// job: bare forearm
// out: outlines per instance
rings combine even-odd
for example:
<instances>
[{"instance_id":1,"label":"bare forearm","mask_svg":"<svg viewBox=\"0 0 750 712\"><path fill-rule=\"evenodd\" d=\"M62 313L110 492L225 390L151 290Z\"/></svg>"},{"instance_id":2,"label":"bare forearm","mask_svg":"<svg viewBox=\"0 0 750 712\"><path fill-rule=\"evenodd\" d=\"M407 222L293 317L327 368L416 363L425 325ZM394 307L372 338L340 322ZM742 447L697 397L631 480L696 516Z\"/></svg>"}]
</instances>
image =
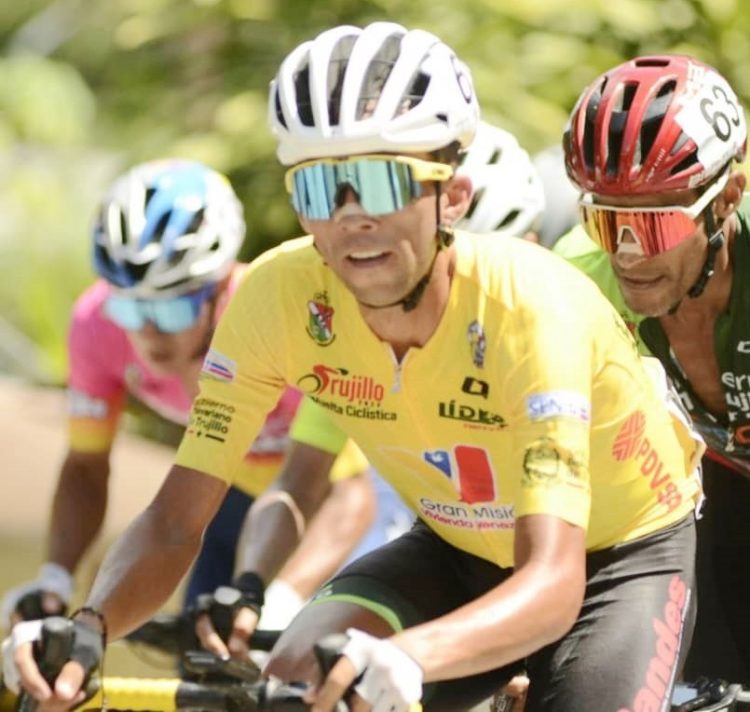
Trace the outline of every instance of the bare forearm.
<instances>
[{"instance_id":1,"label":"bare forearm","mask_svg":"<svg viewBox=\"0 0 750 712\"><path fill-rule=\"evenodd\" d=\"M49 561L59 564L74 573L82 558L101 530L107 506L109 466L106 456L86 458L68 455L62 466L53 502L50 528L48 533L47 556Z\"/></svg>"},{"instance_id":2,"label":"bare forearm","mask_svg":"<svg viewBox=\"0 0 750 712\"><path fill-rule=\"evenodd\" d=\"M174 465L152 503L128 528L108 552L86 603L101 611L107 620L111 639L119 637L135 627L151 615L163 604L182 578L200 547L204 530L215 514L226 493L227 483L192 469Z\"/></svg>"},{"instance_id":3,"label":"bare forearm","mask_svg":"<svg viewBox=\"0 0 750 712\"><path fill-rule=\"evenodd\" d=\"M284 499L276 499L273 491L260 497L251 508L248 513L238 553L237 570L242 571L255 571L267 583L274 579L296 550L309 520L313 518L320 504L303 497L298 505L292 494L284 492ZM298 524L303 528L300 532Z\"/></svg>"},{"instance_id":4,"label":"bare forearm","mask_svg":"<svg viewBox=\"0 0 750 712\"><path fill-rule=\"evenodd\" d=\"M322 505L309 526L302 541L277 577L286 582L303 598L309 598L343 563L372 524L376 511L375 492L366 473L334 484L331 494Z\"/></svg>"},{"instance_id":5,"label":"bare forearm","mask_svg":"<svg viewBox=\"0 0 750 712\"><path fill-rule=\"evenodd\" d=\"M243 529L242 540L238 548L237 567L239 571L256 571L267 584L276 576L300 542L302 532L332 490L327 476L335 456L301 443L294 443L288 455L283 468L272 490L258 498L250 509Z\"/></svg>"},{"instance_id":6,"label":"bare forearm","mask_svg":"<svg viewBox=\"0 0 750 712\"><path fill-rule=\"evenodd\" d=\"M101 611L107 620L110 640L122 636L150 617L163 605L179 583L197 553L201 543L199 534L188 539L178 538L170 539L170 535L152 510L146 509L126 530L109 550L95 579L87 604ZM152 546L155 541L161 542L159 546Z\"/></svg>"},{"instance_id":7,"label":"bare forearm","mask_svg":"<svg viewBox=\"0 0 750 712\"><path fill-rule=\"evenodd\" d=\"M585 531L580 528L548 515L531 515L517 519L515 527L514 558L516 565L514 573L501 584L479 598L445 616L395 635L394 640L423 667L426 681L461 677L493 669L520 659L563 636L575 622L583 600L586 578Z\"/></svg>"},{"instance_id":8,"label":"bare forearm","mask_svg":"<svg viewBox=\"0 0 750 712\"><path fill-rule=\"evenodd\" d=\"M548 575L539 575L530 569L513 575L508 581L476 600L443 617L409 629L395 636L393 640L416 660L425 671L425 681L458 678L489 670L516 661L558 639L568 630L575 617L571 612L576 611L581 603L576 594L567 598L564 583Z\"/></svg>"}]
</instances>

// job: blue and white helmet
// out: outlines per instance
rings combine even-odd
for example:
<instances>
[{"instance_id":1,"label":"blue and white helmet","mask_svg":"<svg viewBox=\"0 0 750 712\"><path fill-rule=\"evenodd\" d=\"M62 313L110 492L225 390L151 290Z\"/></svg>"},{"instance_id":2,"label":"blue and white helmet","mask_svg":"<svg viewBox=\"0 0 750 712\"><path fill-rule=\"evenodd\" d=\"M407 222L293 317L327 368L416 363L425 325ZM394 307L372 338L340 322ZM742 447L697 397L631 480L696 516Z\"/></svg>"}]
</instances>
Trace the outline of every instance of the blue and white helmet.
<instances>
[{"instance_id":1,"label":"blue and white helmet","mask_svg":"<svg viewBox=\"0 0 750 712\"><path fill-rule=\"evenodd\" d=\"M471 179L474 191L471 205L465 216L455 226L474 233L489 233L518 236L537 229L545 208L545 197L542 183L529 155L509 132L481 121L476 136L464 154L457 172Z\"/></svg>"},{"instance_id":2,"label":"blue and white helmet","mask_svg":"<svg viewBox=\"0 0 750 712\"><path fill-rule=\"evenodd\" d=\"M194 161L171 159L152 161L138 165L116 180L103 201L93 229L95 271L115 287L137 296L147 298L174 296L192 291L204 285L219 281L231 271L245 236L245 226L242 207L227 178L204 165Z\"/></svg>"}]
</instances>

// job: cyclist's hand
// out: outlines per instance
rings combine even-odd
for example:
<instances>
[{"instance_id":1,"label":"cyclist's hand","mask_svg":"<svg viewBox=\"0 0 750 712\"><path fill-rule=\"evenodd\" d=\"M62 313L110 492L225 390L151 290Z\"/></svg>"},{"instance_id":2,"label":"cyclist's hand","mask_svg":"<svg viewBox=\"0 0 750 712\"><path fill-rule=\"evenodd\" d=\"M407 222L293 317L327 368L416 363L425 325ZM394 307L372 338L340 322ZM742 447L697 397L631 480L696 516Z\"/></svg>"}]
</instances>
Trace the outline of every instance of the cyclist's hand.
<instances>
[{"instance_id":1,"label":"cyclist's hand","mask_svg":"<svg viewBox=\"0 0 750 712\"><path fill-rule=\"evenodd\" d=\"M197 616L195 629L202 646L206 649L220 656L225 657L230 655L234 657L245 658L249 655L248 640L257 627L258 619L258 613L248 607L242 607L235 612L227 644L223 639L212 623L211 615L208 610L202 610Z\"/></svg>"},{"instance_id":2,"label":"cyclist's hand","mask_svg":"<svg viewBox=\"0 0 750 712\"><path fill-rule=\"evenodd\" d=\"M35 594L39 594L40 610L33 611L35 618L40 615L58 615L64 613L72 594L73 588L73 580L70 573L62 566L52 563L42 565L35 580L22 584L8 591L3 598L0 608L0 621L7 631L17 622L29 618L28 614L24 614L24 606L19 606L19 602L28 601Z\"/></svg>"},{"instance_id":3,"label":"cyclist's hand","mask_svg":"<svg viewBox=\"0 0 750 712\"><path fill-rule=\"evenodd\" d=\"M73 642L68 661L62 665L59 675L53 680L45 680L34 656L34 644L42 638L42 620L24 622L17 624L2 646L4 679L7 687L17 694L23 689L33 697L43 703L43 709L52 711L66 709L78 704L84 700L85 696L82 689L89 676L99 665L103 654L103 638L101 633L79 621L73 621Z\"/></svg>"},{"instance_id":4,"label":"cyclist's hand","mask_svg":"<svg viewBox=\"0 0 750 712\"><path fill-rule=\"evenodd\" d=\"M230 655L245 659L249 653L248 640L251 633L256 629L264 599L265 586L260 576L253 572L245 572L237 577L230 586L221 586L212 594L202 594L197 600L196 634L204 648L220 656Z\"/></svg>"},{"instance_id":5,"label":"cyclist's hand","mask_svg":"<svg viewBox=\"0 0 750 712\"><path fill-rule=\"evenodd\" d=\"M525 674L520 674L515 676L502 688L501 693L513 699L512 706L510 712L523 712L527 696L530 680Z\"/></svg>"},{"instance_id":6,"label":"cyclist's hand","mask_svg":"<svg viewBox=\"0 0 750 712\"><path fill-rule=\"evenodd\" d=\"M356 695L350 702L351 709L355 712L370 710L374 712L408 712L412 704L419 702L422 692L423 672L417 663L399 647L387 639L379 639L355 629L348 629L347 633L349 640L342 650L343 657L335 664L318 690L308 696L307 701L312 703L312 712L331 712L355 680L360 679L354 687Z\"/></svg>"}]
</instances>

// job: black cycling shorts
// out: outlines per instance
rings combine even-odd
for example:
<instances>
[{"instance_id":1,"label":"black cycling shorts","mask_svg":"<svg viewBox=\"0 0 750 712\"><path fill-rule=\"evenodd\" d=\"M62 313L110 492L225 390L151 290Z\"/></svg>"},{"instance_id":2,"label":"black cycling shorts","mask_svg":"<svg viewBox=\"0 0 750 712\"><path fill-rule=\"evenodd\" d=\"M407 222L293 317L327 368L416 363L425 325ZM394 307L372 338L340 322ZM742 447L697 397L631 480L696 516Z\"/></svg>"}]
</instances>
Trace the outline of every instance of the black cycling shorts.
<instances>
[{"instance_id":1,"label":"black cycling shorts","mask_svg":"<svg viewBox=\"0 0 750 712\"><path fill-rule=\"evenodd\" d=\"M527 670L531 680L526 712L622 712L650 709L661 710L660 702L667 699L684 658L694 620L694 577L695 533L693 515L673 526L638 540L587 555L587 587L580 615L572 630L559 641L514 664L474 676L425 686L424 703L425 712L456 712L466 710L492 694L518 671ZM408 533L351 564L328 584L315 605L344 600L362 605L390 620L396 630L437 618L477 598L506 579L512 572L458 549L438 537L420 521Z\"/></svg>"}]
</instances>

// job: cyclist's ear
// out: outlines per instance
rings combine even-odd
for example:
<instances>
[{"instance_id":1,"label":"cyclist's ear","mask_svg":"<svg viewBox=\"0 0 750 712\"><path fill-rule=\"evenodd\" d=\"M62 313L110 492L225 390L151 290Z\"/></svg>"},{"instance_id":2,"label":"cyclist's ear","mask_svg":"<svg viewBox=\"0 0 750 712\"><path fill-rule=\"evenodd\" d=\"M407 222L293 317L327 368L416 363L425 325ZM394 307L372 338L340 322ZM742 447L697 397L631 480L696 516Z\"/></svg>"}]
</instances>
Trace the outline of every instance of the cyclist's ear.
<instances>
[{"instance_id":1,"label":"cyclist's ear","mask_svg":"<svg viewBox=\"0 0 750 712\"><path fill-rule=\"evenodd\" d=\"M742 171L733 171L729 178L727 184L719 195L714 199L714 210L717 217L722 220L736 212L743 198L743 194L747 183L747 177Z\"/></svg>"},{"instance_id":2,"label":"cyclist's ear","mask_svg":"<svg viewBox=\"0 0 750 712\"><path fill-rule=\"evenodd\" d=\"M468 210L471 204L473 189L471 180L467 175L459 174L453 176L450 180L442 184L440 190L440 212L441 222L450 225L454 225Z\"/></svg>"}]
</instances>

